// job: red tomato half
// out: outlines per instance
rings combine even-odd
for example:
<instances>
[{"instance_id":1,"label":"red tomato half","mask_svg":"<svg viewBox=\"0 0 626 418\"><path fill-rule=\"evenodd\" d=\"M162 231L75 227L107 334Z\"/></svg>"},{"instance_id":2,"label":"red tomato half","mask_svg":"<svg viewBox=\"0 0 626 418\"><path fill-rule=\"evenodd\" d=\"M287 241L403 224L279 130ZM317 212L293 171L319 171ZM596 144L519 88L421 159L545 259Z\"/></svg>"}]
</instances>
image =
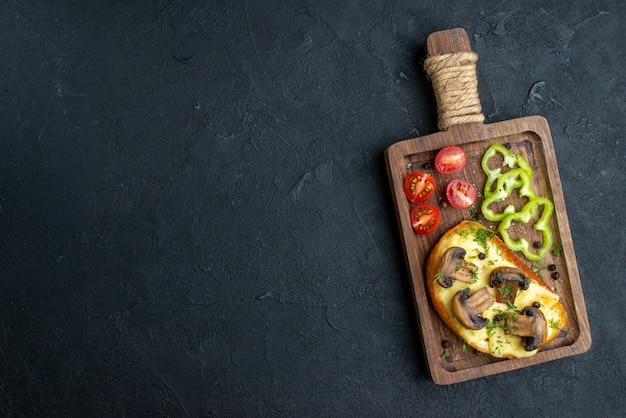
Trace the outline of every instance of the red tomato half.
<instances>
[{"instance_id":1,"label":"red tomato half","mask_svg":"<svg viewBox=\"0 0 626 418\"><path fill-rule=\"evenodd\" d=\"M476 188L470 183L464 180L458 179L453 179L448 185L446 189L446 195L449 203L456 208L463 209L469 208L473 204L476 199L477 193Z\"/></svg>"},{"instance_id":2,"label":"red tomato half","mask_svg":"<svg viewBox=\"0 0 626 418\"><path fill-rule=\"evenodd\" d=\"M441 174L453 174L462 170L466 164L466 154L459 146L446 146L439 151L435 159L435 167Z\"/></svg>"},{"instance_id":3,"label":"red tomato half","mask_svg":"<svg viewBox=\"0 0 626 418\"><path fill-rule=\"evenodd\" d=\"M418 234L423 235L427 235L435 231L439 227L441 220L441 215L439 210L436 206L426 203L413 207L410 213L410 218L413 229Z\"/></svg>"},{"instance_id":4,"label":"red tomato half","mask_svg":"<svg viewBox=\"0 0 626 418\"><path fill-rule=\"evenodd\" d=\"M435 192L436 186L436 182L432 175L419 171L413 171L404 179L404 191L406 196L409 201L416 203L424 202L431 198Z\"/></svg>"}]
</instances>

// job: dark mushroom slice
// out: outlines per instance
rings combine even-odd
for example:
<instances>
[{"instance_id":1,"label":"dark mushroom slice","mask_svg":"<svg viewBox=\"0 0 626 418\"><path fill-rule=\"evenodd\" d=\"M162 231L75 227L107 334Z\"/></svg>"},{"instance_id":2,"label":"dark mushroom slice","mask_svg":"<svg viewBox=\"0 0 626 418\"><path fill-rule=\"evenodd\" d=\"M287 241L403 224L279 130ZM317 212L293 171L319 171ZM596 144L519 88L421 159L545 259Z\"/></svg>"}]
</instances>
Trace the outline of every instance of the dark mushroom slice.
<instances>
[{"instance_id":1,"label":"dark mushroom slice","mask_svg":"<svg viewBox=\"0 0 626 418\"><path fill-rule=\"evenodd\" d=\"M522 310L522 314L517 316L511 315L506 319L505 325L505 329L508 334L523 337L524 347L526 351L532 351L538 349L544 345L547 337L548 329L546 318L542 312L537 308L531 306L527 306Z\"/></svg>"},{"instance_id":2,"label":"dark mushroom slice","mask_svg":"<svg viewBox=\"0 0 626 418\"><path fill-rule=\"evenodd\" d=\"M452 308L454 313L461 324L467 328L477 330L482 328L487 325L488 320L480 316L484 311L495 302L495 298L491 295L485 286L472 295L469 295L469 288L462 289L455 294L452 303Z\"/></svg>"},{"instance_id":3,"label":"dark mushroom slice","mask_svg":"<svg viewBox=\"0 0 626 418\"><path fill-rule=\"evenodd\" d=\"M438 277L438 282L442 287L447 288L451 287L456 279L457 280L467 283L471 283L475 274L478 270L477 266L465 260L466 250L460 247L451 247L445 251L439 263L437 270L439 278Z\"/></svg>"},{"instance_id":4,"label":"dark mushroom slice","mask_svg":"<svg viewBox=\"0 0 626 418\"><path fill-rule=\"evenodd\" d=\"M531 281L528 278L521 269L513 267L497 267L490 273L489 286L496 289L496 301L502 303L514 303L516 297L519 289L527 290Z\"/></svg>"}]
</instances>

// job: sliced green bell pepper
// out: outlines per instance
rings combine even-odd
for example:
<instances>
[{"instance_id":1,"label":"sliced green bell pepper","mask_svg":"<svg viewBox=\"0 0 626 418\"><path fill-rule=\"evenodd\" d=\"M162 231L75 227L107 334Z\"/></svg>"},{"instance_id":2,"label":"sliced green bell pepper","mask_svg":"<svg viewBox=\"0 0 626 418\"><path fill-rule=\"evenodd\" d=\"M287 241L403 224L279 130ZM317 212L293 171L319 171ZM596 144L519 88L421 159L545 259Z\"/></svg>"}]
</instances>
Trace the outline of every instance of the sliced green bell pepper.
<instances>
[{"instance_id":1,"label":"sliced green bell pepper","mask_svg":"<svg viewBox=\"0 0 626 418\"><path fill-rule=\"evenodd\" d=\"M496 213L490 208L490 204L504 201L510 195L514 189L519 189L519 195L527 198L531 200L537 197L533 189L530 180L530 174L522 168L515 168L504 173L495 178L496 182L496 186L494 190L488 192L485 186L485 198L482 204L481 209L484 217L491 221L500 221L506 216L515 212L515 207L509 204L501 213Z\"/></svg>"},{"instance_id":2,"label":"sliced green bell pepper","mask_svg":"<svg viewBox=\"0 0 626 418\"><path fill-rule=\"evenodd\" d=\"M550 218L554 210L554 205L550 200L544 197L536 197L528 202L520 211L509 214L503 218L498 228L498 231L502 238L504 243L513 251L521 251L530 261L539 261L547 254L553 243L553 238L549 223ZM514 221L523 223L527 223L536 217L540 206L543 206L543 212L532 228L542 233L543 241L535 253L530 249L535 247L529 244L523 237L516 240L511 239L509 233L509 229Z\"/></svg>"},{"instance_id":3,"label":"sliced green bell pepper","mask_svg":"<svg viewBox=\"0 0 626 418\"><path fill-rule=\"evenodd\" d=\"M527 160L521 155L514 153L504 146L500 144L494 144L488 148L481 161L481 166L487 177L484 190L486 195L491 191L493 183L501 174L501 168L499 167L492 170L489 166L489 160L497 154L501 154L503 158L502 165L511 168L509 169L519 168L525 171L529 177L532 176L533 171Z\"/></svg>"},{"instance_id":4,"label":"sliced green bell pepper","mask_svg":"<svg viewBox=\"0 0 626 418\"><path fill-rule=\"evenodd\" d=\"M481 207L483 216L490 221L500 221L498 231L506 245L513 251L521 251L530 261L539 261L547 254L553 243L553 238L549 223L550 218L554 210L554 205L550 200L544 197L538 197L532 187L531 178L533 172L532 168L524 156L514 153L504 146L499 144L494 144L487 149L481 161L481 166L487 177L484 189L484 200ZM509 230L513 222L527 223L536 218L540 206L543 206L543 211L533 227L542 234L543 242L536 246L531 246L523 237L513 241L509 234ZM490 207L493 203L503 202L510 196L514 189L519 189L519 195L530 199L519 212L510 204L499 213L494 212ZM499 153L502 157L501 167L491 169L488 161ZM509 171L501 172L503 167L508 167ZM537 250L532 251L531 247Z\"/></svg>"}]
</instances>

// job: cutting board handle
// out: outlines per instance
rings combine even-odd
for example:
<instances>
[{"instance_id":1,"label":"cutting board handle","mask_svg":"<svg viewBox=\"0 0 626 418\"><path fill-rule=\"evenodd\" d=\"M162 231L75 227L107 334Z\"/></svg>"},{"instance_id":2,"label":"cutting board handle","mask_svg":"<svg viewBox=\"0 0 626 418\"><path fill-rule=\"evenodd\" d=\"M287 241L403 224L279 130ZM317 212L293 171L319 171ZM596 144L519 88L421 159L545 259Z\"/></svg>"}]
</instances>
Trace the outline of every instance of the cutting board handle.
<instances>
[{"instance_id":1,"label":"cutting board handle","mask_svg":"<svg viewBox=\"0 0 626 418\"><path fill-rule=\"evenodd\" d=\"M482 123L484 119L478 93L478 81L476 71L476 62L479 56L472 51L470 42L465 29L458 28L431 33L426 40L427 57L424 64L425 69L433 85L438 109L438 125L440 130L447 130L450 126L467 123Z\"/></svg>"}]
</instances>

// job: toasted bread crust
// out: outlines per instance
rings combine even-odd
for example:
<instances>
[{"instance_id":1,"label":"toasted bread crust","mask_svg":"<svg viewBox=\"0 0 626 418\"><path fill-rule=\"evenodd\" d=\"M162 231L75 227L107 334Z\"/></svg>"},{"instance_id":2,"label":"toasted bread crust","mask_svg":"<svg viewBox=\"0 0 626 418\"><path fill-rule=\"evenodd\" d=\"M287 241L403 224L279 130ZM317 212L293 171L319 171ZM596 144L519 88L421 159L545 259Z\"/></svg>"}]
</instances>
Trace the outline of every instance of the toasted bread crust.
<instances>
[{"instance_id":1,"label":"toasted bread crust","mask_svg":"<svg viewBox=\"0 0 626 418\"><path fill-rule=\"evenodd\" d=\"M469 345L481 352L487 353L495 357L508 358L527 357L535 354L538 350L528 352L523 349L518 349L515 344L522 346L521 338L506 334L507 346L496 347L491 335L484 329L477 332L469 330L459 322L451 308L451 299L457 291L469 287L471 294L486 286L491 294L495 294L496 290L488 286L489 273L496 267L504 265L520 269L530 280L532 284L530 289L516 299L516 304L530 304L533 299L542 304L542 310L550 322L550 330L543 346L556 337L567 324L567 312L556 294L516 255L492 232L481 224L471 221L464 221L446 232L430 251L425 266L425 275L426 285L432 306L446 325ZM437 274L441 266L441 260L446 250L453 246L457 246L466 249L466 260L477 264L479 268L475 282L471 284L456 282L448 290L438 283ZM507 305L497 304L484 312L485 317L493 317L496 310L507 310ZM487 258L481 261L476 255L480 252L487 253ZM480 234L480 239L476 239L476 233ZM503 329L498 331L504 333Z\"/></svg>"}]
</instances>

